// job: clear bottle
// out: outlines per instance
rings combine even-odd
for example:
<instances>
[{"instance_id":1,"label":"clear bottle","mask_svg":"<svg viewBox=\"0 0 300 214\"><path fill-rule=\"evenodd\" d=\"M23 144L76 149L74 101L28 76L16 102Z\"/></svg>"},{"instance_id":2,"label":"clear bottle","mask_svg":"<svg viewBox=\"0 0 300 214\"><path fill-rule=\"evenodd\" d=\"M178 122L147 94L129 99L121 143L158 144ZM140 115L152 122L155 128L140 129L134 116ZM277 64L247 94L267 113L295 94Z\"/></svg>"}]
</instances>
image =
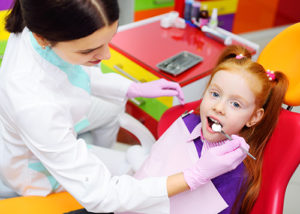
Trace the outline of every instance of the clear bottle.
<instances>
[{"instance_id":1,"label":"clear bottle","mask_svg":"<svg viewBox=\"0 0 300 214\"><path fill-rule=\"evenodd\" d=\"M218 26L218 10L217 8L213 8L212 14L210 18L210 20L208 25L210 26L208 27L215 28Z\"/></svg>"}]
</instances>

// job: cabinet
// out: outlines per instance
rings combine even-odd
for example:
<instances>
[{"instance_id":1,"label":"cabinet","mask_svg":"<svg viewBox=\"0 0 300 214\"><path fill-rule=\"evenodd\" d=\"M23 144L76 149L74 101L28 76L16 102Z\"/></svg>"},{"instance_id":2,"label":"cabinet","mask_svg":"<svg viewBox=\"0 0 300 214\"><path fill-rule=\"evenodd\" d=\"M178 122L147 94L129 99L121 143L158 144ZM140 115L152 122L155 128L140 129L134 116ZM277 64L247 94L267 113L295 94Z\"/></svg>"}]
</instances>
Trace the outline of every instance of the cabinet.
<instances>
[{"instance_id":1,"label":"cabinet","mask_svg":"<svg viewBox=\"0 0 300 214\"><path fill-rule=\"evenodd\" d=\"M157 80L160 78L139 65L129 59L115 50L111 48L111 60L103 61L102 68L103 72L115 72L124 75L124 71L129 75L135 79L140 82L147 82ZM136 101L132 101L143 110L153 117L155 120L159 120L163 112L167 109L172 106L173 101L173 97L160 97L155 99L145 98L136 98Z\"/></svg>"},{"instance_id":2,"label":"cabinet","mask_svg":"<svg viewBox=\"0 0 300 214\"><path fill-rule=\"evenodd\" d=\"M160 118L164 111L173 105L173 97L161 97L157 98L136 98L129 101L126 107L126 111L130 114L136 118L149 129L154 136L156 136L156 132L157 122ZM102 61L101 68L103 73L114 72L123 75L125 71L127 73L126 77L130 76L138 81L142 82L146 82L156 80L160 78L153 74L144 68L129 59L115 50L111 48L111 59Z\"/></svg>"}]
</instances>

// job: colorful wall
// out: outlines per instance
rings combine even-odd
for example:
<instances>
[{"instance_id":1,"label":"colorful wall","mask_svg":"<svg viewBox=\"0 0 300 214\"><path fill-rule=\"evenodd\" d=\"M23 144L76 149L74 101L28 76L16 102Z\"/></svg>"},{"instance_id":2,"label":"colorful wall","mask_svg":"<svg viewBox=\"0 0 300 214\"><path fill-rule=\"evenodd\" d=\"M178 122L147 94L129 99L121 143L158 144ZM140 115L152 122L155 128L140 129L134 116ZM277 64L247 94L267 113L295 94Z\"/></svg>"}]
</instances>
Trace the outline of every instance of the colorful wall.
<instances>
[{"instance_id":1,"label":"colorful wall","mask_svg":"<svg viewBox=\"0 0 300 214\"><path fill-rule=\"evenodd\" d=\"M6 31L4 27L5 23L4 21L9 9L13 1L14 0L0 0L0 65L1 67L2 59L6 45L8 37L9 37L9 33Z\"/></svg>"},{"instance_id":2,"label":"colorful wall","mask_svg":"<svg viewBox=\"0 0 300 214\"><path fill-rule=\"evenodd\" d=\"M7 40L7 39L9 35L5 30L4 27L4 19L7 14L8 10L10 7L13 1L14 0L1 0L0 3L0 41L3 40Z\"/></svg>"},{"instance_id":3,"label":"colorful wall","mask_svg":"<svg viewBox=\"0 0 300 214\"><path fill-rule=\"evenodd\" d=\"M230 17L232 21L232 33L242 33L266 29L278 26L290 24L295 23L300 21L300 0L236 0L236 7L234 11L234 0L207 0L203 1L199 0L202 4L218 4L219 6L220 15L226 15ZM175 10L179 11L183 11L184 5L185 0L175 0ZM224 10L220 10L223 8L231 8L231 12ZM228 31L231 28L225 27ZM230 23L230 20L227 20L227 23ZM222 24L222 18L221 21Z\"/></svg>"},{"instance_id":4,"label":"colorful wall","mask_svg":"<svg viewBox=\"0 0 300 214\"><path fill-rule=\"evenodd\" d=\"M14 0L1 0L0 5L0 10L5 10L9 9L13 1Z\"/></svg>"},{"instance_id":5,"label":"colorful wall","mask_svg":"<svg viewBox=\"0 0 300 214\"><path fill-rule=\"evenodd\" d=\"M135 0L134 9L134 21L137 21L155 16L169 12L173 10L174 10L174 0Z\"/></svg>"},{"instance_id":6,"label":"colorful wall","mask_svg":"<svg viewBox=\"0 0 300 214\"><path fill-rule=\"evenodd\" d=\"M233 33L242 33L252 31L260 30L274 27L284 25L295 23L300 21L300 1L298 0L244 0L239 0L234 22L233 27Z\"/></svg>"},{"instance_id":7,"label":"colorful wall","mask_svg":"<svg viewBox=\"0 0 300 214\"><path fill-rule=\"evenodd\" d=\"M300 21L300 0L210 0L200 1L204 5L208 5L208 9L211 10L213 6L219 8L220 22L219 20L220 25L226 29L235 33L241 33L265 29L283 25L295 23ZM185 0L135 0L135 10L134 19L135 21L147 18L174 10L182 10L184 5ZM7 39L8 34L4 29L4 18L13 1L14 0L0 0L0 40Z\"/></svg>"}]
</instances>

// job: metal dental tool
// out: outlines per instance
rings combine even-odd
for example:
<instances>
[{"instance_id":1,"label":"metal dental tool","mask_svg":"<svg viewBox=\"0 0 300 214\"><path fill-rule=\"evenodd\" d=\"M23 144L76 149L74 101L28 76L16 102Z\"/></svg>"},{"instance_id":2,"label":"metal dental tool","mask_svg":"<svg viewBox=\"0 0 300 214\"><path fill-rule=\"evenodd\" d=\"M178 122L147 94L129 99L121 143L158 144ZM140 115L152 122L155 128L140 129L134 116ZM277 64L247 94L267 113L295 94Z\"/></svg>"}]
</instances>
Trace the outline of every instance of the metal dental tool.
<instances>
[{"instance_id":1,"label":"metal dental tool","mask_svg":"<svg viewBox=\"0 0 300 214\"><path fill-rule=\"evenodd\" d=\"M215 132L219 132L223 134L227 139L232 140L232 139L228 134L223 131L221 125L219 124L214 123L212 126L212 130ZM240 147L243 151L247 153L249 157L250 156L252 159L256 160L256 158L246 150L244 148Z\"/></svg>"}]
</instances>

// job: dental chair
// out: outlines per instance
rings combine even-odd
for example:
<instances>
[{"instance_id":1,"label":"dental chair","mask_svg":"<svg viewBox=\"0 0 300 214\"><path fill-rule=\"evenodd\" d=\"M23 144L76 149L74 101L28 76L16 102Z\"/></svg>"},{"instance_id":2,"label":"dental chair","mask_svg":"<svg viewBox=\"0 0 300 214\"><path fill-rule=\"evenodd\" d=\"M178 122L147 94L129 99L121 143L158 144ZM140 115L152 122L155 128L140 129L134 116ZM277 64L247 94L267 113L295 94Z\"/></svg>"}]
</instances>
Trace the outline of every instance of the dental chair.
<instances>
[{"instance_id":1,"label":"dental chair","mask_svg":"<svg viewBox=\"0 0 300 214\"><path fill-rule=\"evenodd\" d=\"M300 22L287 28L279 34L272 40L268 44L263 50L258 59L258 62L268 69L273 70L278 70L284 72L287 76L289 80L289 87L285 97L284 103L288 106L288 110L282 108L276 128L265 149L264 153L262 171L262 181L259 195L250 214L283 214L284 199L286 188L291 177L300 163L300 113L288 111L294 106L300 106L300 45L299 41L300 35ZM201 101L199 100L187 104L183 106L176 106L169 109L162 115L158 125L158 136L161 136L168 127L184 112L192 110L199 106Z\"/></svg>"},{"instance_id":2,"label":"dental chair","mask_svg":"<svg viewBox=\"0 0 300 214\"><path fill-rule=\"evenodd\" d=\"M265 149L263 161L262 180L260 192L257 200L252 210L251 214L282 214L283 210L285 192L288 183L290 179L300 162L300 137L299 133L300 127L300 114L283 109L280 114L278 123L274 132ZM166 111L161 118L158 125L158 136L161 136L168 127L181 115L185 112L195 109L200 105L200 101L195 101L182 106L176 106Z\"/></svg>"},{"instance_id":3,"label":"dental chair","mask_svg":"<svg viewBox=\"0 0 300 214\"><path fill-rule=\"evenodd\" d=\"M300 114L282 109L276 129L272 136L264 154L263 173L261 190L251 214L265 213L274 214L282 213L284 202L284 197L287 185L294 172L300 163L300 137L299 133L300 127ZM285 29L269 42L267 46L263 50L258 59L258 62L270 70L278 70L285 73L289 80L289 87L285 97L284 103L288 106L287 110L291 110L293 106L300 106L300 45L299 41L300 35L300 22Z\"/></svg>"}]
</instances>

